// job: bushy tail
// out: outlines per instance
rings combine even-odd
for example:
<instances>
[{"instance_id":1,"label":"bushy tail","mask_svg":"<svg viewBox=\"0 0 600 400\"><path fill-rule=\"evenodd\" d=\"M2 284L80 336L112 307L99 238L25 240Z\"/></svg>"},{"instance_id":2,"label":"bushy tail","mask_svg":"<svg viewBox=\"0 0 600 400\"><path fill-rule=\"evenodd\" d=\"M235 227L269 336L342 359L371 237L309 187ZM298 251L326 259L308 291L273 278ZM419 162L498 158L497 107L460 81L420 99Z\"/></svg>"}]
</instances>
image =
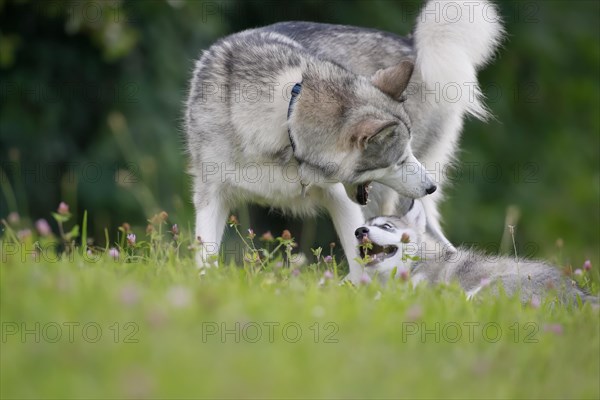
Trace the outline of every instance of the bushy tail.
<instances>
[{"instance_id":1,"label":"bushy tail","mask_svg":"<svg viewBox=\"0 0 600 400\"><path fill-rule=\"evenodd\" d=\"M477 83L476 72L490 60L501 42L504 31L498 11L494 4L486 0L470 1L454 1L433 0L428 1L418 17L414 34L416 53L416 71L420 73L422 81L426 86L428 91L440 91L443 103L458 105L461 109L480 119L487 119L488 113L482 102L482 96ZM461 97L454 96L459 88Z\"/></svg>"}]
</instances>

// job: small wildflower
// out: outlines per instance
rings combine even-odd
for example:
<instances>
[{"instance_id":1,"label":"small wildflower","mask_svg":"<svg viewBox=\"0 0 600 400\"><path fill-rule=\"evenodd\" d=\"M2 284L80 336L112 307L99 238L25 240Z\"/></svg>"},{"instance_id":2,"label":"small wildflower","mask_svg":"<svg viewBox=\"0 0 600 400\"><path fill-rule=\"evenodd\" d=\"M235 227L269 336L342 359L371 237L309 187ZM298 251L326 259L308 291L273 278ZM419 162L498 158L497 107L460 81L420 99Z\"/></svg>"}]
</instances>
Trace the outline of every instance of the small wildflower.
<instances>
[{"instance_id":1,"label":"small wildflower","mask_svg":"<svg viewBox=\"0 0 600 400\"><path fill-rule=\"evenodd\" d=\"M49 223L44 219L40 219L36 221L35 225L36 229L41 236L49 236L51 233L51 229Z\"/></svg>"},{"instance_id":2,"label":"small wildflower","mask_svg":"<svg viewBox=\"0 0 600 400\"><path fill-rule=\"evenodd\" d=\"M126 222L124 222L121 226L122 229L125 233L129 233L131 230L131 225Z\"/></svg>"},{"instance_id":3,"label":"small wildflower","mask_svg":"<svg viewBox=\"0 0 600 400\"><path fill-rule=\"evenodd\" d=\"M367 244L371 243L371 241L366 235L364 236L363 236L361 241L363 244Z\"/></svg>"},{"instance_id":4,"label":"small wildflower","mask_svg":"<svg viewBox=\"0 0 600 400\"><path fill-rule=\"evenodd\" d=\"M409 243L410 239L410 237L407 233L403 233L401 237L401 242L405 244Z\"/></svg>"},{"instance_id":5,"label":"small wildflower","mask_svg":"<svg viewBox=\"0 0 600 400\"><path fill-rule=\"evenodd\" d=\"M18 213L16 212L11 212L7 217L8 222L13 225L15 225L19 223L20 219L20 217Z\"/></svg>"},{"instance_id":6,"label":"small wildflower","mask_svg":"<svg viewBox=\"0 0 600 400\"><path fill-rule=\"evenodd\" d=\"M402 281L407 281L409 278L409 274L408 270L402 270L401 272L400 270L399 276Z\"/></svg>"},{"instance_id":7,"label":"small wildflower","mask_svg":"<svg viewBox=\"0 0 600 400\"><path fill-rule=\"evenodd\" d=\"M139 289L135 286L130 284L123 287L120 292L119 296L121 301L124 305L129 306L135 305L138 301L140 296Z\"/></svg>"},{"instance_id":8,"label":"small wildflower","mask_svg":"<svg viewBox=\"0 0 600 400\"><path fill-rule=\"evenodd\" d=\"M360 283L363 284L369 284L371 281L370 277L366 274L363 274L360 279Z\"/></svg>"},{"instance_id":9,"label":"small wildflower","mask_svg":"<svg viewBox=\"0 0 600 400\"><path fill-rule=\"evenodd\" d=\"M335 248L336 244L335 242L332 242L329 244L330 248L331 249Z\"/></svg>"},{"instance_id":10,"label":"small wildflower","mask_svg":"<svg viewBox=\"0 0 600 400\"><path fill-rule=\"evenodd\" d=\"M147 235L151 235L153 233L154 229L153 225L152 224L148 224L146 229L146 233Z\"/></svg>"},{"instance_id":11,"label":"small wildflower","mask_svg":"<svg viewBox=\"0 0 600 400\"><path fill-rule=\"evenodd\" d=\"M173 234L174 235L178 235L179 233L179 229L177 224L174 224L171 229L171 231Z\"/></svg>"},{"instance_id":12,"label":"small wildflower","mask_svg":"<svg viewBox=\"0 0 600 400\"><path fill-rule=\"evenodd\" d=\"M540 307L541 303L541 301L539 297L537 296L532 296L531 300L530 301L530 305L531 307L536 309Z\"/></svg>"},{"instance_id":13,"label":"small wildflower","mask_svg":"<svg viewBox=\"0 0 600 400\"><path fill-rule=\"evenodd\" d=\"M326 270L324 273L323 277L327 280L331 279L335 278L334 277L333 273L329 270Z\"/></svg>"},{"instance_id":14,"label":"small wildflower","mask_svg":"<svg viewBox=\"0 0 600 400\"><path fill-rule=\"evenodd\" d=\"M115 260L118 260L119 256L119 252L116 248L112 247L114 248L110 248L108 253L110 257L111 257Z\"/></svg>"},{"instance_id":15,"label":"small wildflower","mask_svg":"<svg viewBox=\"0 0 600 400\"><path fill-rule=\"evenodd\" d=\"M324 262L327 263L331 263L333 261L333 257L329 255L324 257Z\"/></svg>"},{"instance_id":16,"label":"small wildflower","mask_svg":"<svg viewBox=\"0 0 600 400\"><path fill-rule=\"evenodd\" d=\"M406 320L411 321L415 321L421 319L423 312L422 308L418 305L413 305L407 310L406 315Z\"/></svg>"},{"instance_id":17,"label":"small wildflower","mask_svg":"<svg viewBox=\"0 0 600 400\"><path fill-rule=\"evenodd\" d=\"M69 205L64 202L60 202L60 203L57 210L58 214L63 215L68 215L69 213Z\"/></svg>"},{"instance_id":18,"label":"small wildflower","mask_svg":"<svg viewBox=\"0 0 600 400\"><path fill-rule=\"evenodd\" d=\"M135 246L136 242L136 235L134 233L131 233L127 234L127 241L130 246Z\"/></svg>"},{"instance_id":19,"label":"small wildflower","mask_svg":"<svg viewBox=\"0 0 600 400\"><path fill-rule=\"evenodd\" d=\"M166 221L168 218L168 213L164 212L166 211L162 211L159 213L159 217L162 221Z\"/></svg>"},{"instance_id":20,"label":"small wildflower","mask_svg":"<svg viewBox=\"0 0 600 400\"><path fill-rule=\"evenodd\" d=\"M575 276L582 276L583 274L583 270L578 268L578 269L575 270L574 273Z\"/></svg>"},{"instance_id":21,"label":"small wildflower","mask_svg":"<svg viewBox=\"0 0 600 400\"><path fill-rule=\"evenodd\" d=\"M296 268L292 270L291 274L296 277L300 275L300 270L297 268Z\"/></svg>"},{"instance_id":22,"label":"small wildflower","mask_svg":"<svg viewBox=\"0 0 600 400\"><path fill-rule=\"evenodd\" d=\"M281 238L285 240L291 240L292 238L290 231L286 229L286 230L283 231L281 235Z\"/></svg>"},{"instance_id":23,"label":"small wildflower","mask_svg":"<svg viewBox=\"0 0 600 400\"><path fill-rule=\"evenodd\" d=\"M592 267L591 261L590 260L586 260L583 265L583 269L586 271L590 271Z\"/></svg>"},{"instance_id":24,"label":"small wildflower","mask_svg":"<svg viewBox=\"0 0 600 400\"><path fill-rule=\"evenodd\" d=\"M235 215L231 215L229 218L228 222L230 226L234 226L239 225L239 222L236 216Z\"/></svg>"},{"instance_id":25,"label":"small wildflower","mask_svg":"<svg viewBox=\"0 0 600 400\"><path fill-rule=\"evenodd\" d=\"M252 228L248 229L248 237L251 241L252 240L254 239L256 235Z\"/></svg>"},{"instance_id":26,"label":"small wildflower","mask_svg":"<svg viewBox=\"0 0 600 400\"><path fill-rule=\"evenodd\" d=\"M258 253L256 252L248 252L244 254L244 261L248 262L249 263L255 263L260 261L260 258Z\"/></svg>"},{"instance_id":27,"label":"small wildflower","mask_svg":"<svg viewBox=\"0 0 600 400\"><path fill-rule=\"evenodd\" d=\"M562 335L563 331L563 326L560 324L547 324L545 325L544 326L544 331L553 333L557 335Z\"/></svg>"},{"instance_id":28,"label":"small wildflower","mask_svg":"<svg viewBox=\"0 0 600 400\"><path fill-rule=\"evenodd\" d=\"M30 237L31 237L32 233L30 229L24 229L19 231L18 230L17 235L18 239L22 241Z\"/></svg>"},{"instance_id":29,"label":"small wildflower","mask_svg":"<svg viewBox=\"0 0 600 400\"><path fill-rule=\"evenodd\" d=\"M187 288L183 286L175 286L171 287L167 293L167 297L172 306L178 308L182 308L190 304L192 299L192 292Z\"/></svg>"},{"instance_id":30,"label":"small wildflower","mask_svg":"<svg viewBox=\"0 0 600 400\"><path fill-rule=\"evenodd\" d=\"M266 231L268 232L263 233L261 237L260 238L261 241L265 241L269 242L274 240L274 238L271 232L270 231Z\"/></svg>"}]
</instances>

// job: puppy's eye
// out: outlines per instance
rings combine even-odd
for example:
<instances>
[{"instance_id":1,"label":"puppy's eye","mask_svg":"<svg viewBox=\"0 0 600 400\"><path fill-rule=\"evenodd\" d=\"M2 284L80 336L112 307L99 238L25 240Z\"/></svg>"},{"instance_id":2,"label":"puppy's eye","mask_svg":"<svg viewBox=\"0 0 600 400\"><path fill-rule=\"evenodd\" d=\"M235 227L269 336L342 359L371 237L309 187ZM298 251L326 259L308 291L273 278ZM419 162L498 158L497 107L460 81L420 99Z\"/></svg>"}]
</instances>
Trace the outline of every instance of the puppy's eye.
<instances>
[{"instance_id":1,"label":"puppy's eye","mask_svg":"<svg viewBox=\"0 0 600 400\"><path fill-rule=\"evenodd\" d=\"M393 226L389 224L385 223L387 224L383 224L381 227L386 230L392 230L393 228Z\"/></svg>"}]
</instances>

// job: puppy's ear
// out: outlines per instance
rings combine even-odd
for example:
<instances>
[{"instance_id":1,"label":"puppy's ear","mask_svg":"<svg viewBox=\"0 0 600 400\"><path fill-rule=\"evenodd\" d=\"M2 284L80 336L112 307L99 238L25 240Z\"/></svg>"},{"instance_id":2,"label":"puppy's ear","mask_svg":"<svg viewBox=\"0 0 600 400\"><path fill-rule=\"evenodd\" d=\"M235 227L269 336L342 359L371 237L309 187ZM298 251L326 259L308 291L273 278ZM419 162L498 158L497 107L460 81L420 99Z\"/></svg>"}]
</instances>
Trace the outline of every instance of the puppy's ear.
<instances>
[{"instance_id":1,"label":"puppy's ear","mask_svg":"<svg viewBox=\"0 0 600 400\"><path fill-rule=\"evenodd\" d=\"M426 226L427 224L425 211L420 201L418 200L413 200L411 207L404 217L403 217L411 227L420 233L424 233L426 230Z\"/></svg>"},{"instance_id":2,"label":"puppy's ear","mask_svg":"<svg viewBox=\"0 0 600 400\"><path fill-rule=\"evenodd\" d=\"M452 244L445 236L438 226L434 225L430 223L426 223L426 233L436 241L442 245L447 251L453 253L457 252L456 248Z\"/></svg>"},{"instance_id":3,"label":"puppy's ear","mask_svg":"<svg viewBox=\"0 0 600 400\"><path fill-rule=\"evenodd\" d=\"M413 200L413 204L410 209L404 217L412 224L413 223L418 226L419 232L426 233L434 240L442 245L446 251L453 253L457 252L456 248L452 244L445 236L438 224L435 224L427 220L425 208L423 206L421 201L417 199L418 200Z\"/></svg>"},{"instance_id":4,"label":"puppy's ear","mask_svg":"<svg viewBox=\"0 0 600 400\"><path fill-rule=\"evenodd\" d=\"M404 61L399 64L383 69L378 70L371 78L372 84L385 93L397 100L401 99L403 93L407 87L413 72L414 66L413 61Z\"/></svg>"},{"instance_id":5,"label":"puppy's ear","mask_svg":"<svg viewBox=\"0 0 600 400\"><path fill-rule=\"evenodd\" d=\"M360 122L354 127L350 136L350 139L352 147L357 147L364 150L370 142L375 141L380 142L384 142L393 135L398 123L391 121L387 121L374 119L370 119L366 119Z\"/></svg>"}]
</instances>

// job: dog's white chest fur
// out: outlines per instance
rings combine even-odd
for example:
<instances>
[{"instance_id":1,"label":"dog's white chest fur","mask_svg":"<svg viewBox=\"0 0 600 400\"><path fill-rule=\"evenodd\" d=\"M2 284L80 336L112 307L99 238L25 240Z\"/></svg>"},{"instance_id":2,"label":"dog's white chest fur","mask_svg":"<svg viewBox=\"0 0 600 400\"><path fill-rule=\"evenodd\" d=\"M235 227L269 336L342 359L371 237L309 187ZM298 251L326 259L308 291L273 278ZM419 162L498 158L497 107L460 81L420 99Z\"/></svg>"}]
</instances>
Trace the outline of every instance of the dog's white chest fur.
<instances>
[{"instance_id":1,"label":"dog's white chest fur","mask_svg":"<svg viewBox=\"0 0 600 400\"><path fill-rule=\"evenodd\" d=\"M303 182L298 173L297 163L292 163L282 166L271 162L267 163L251 162L240 166L239 174L232 174L225 179L223 189L224 195L235 203L244 202L252 202L262 205L277 208L295 215L313 215L319 210L323 195L323 189L331 186L331 184L322 185L312 184L306 188L304 194L302 188ZM239 180L236 175L241 176Z\"/></svg>"}]
</instances>

